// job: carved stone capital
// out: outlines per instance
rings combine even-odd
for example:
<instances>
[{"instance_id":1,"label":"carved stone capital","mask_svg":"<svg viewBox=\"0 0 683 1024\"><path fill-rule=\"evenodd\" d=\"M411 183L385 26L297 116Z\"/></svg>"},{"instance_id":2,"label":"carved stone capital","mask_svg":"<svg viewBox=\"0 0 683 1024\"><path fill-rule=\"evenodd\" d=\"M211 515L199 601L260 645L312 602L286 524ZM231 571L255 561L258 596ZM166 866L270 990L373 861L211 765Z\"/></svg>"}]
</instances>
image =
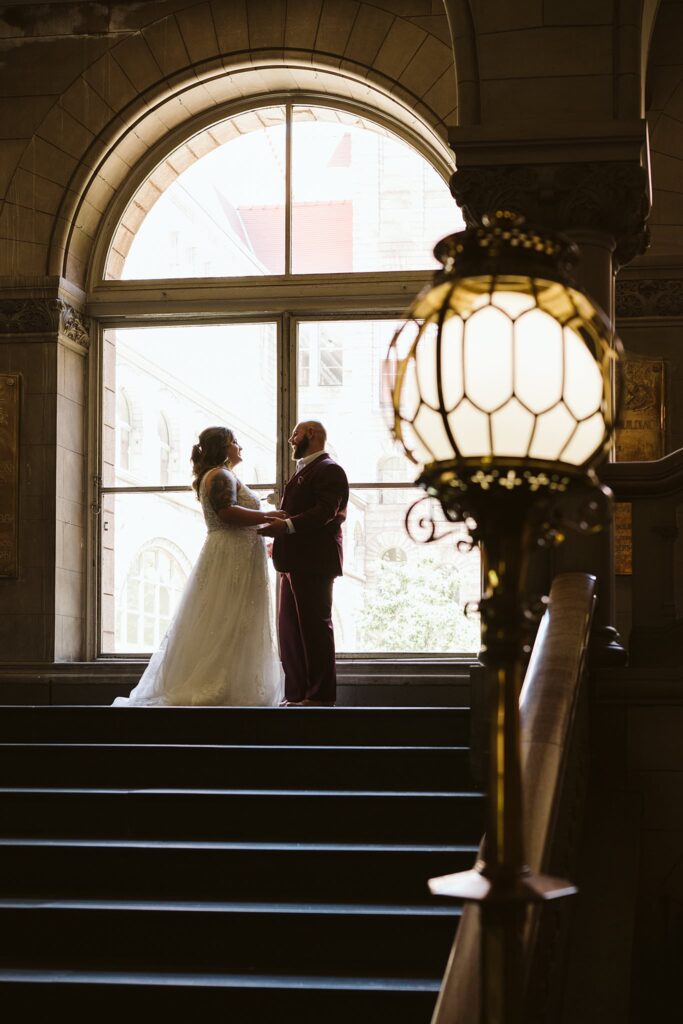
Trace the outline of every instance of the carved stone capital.
<instances>
[{"instance_id":1,"label":"carved stone capital","mask_svg":"<svg viewBox=\"0 0 683 1024\"><path fill-rule=\"evenodd\" d=\"M616 282L616 318L673 317L683 317L683 279L679 278L627 280L618 278Z\"/></svg>"},{"instance_id":2,"label":"carved stone capital","mask_svg":"<svg viewBox=\"0 0 683 1024\"><path fill-rule=\"evenodd\" d=\"M90 341L90 320L63 299L42 298L0 299L0 335L57 334L83 349L88 349Z\"/></svg>"},{"instance_id":3,"label":"carved stone capital","mask_svg":"<svg viewBox=\"0 0 683 1024\"><path fill-rule=\"evenodd\" d=\"M451 191L469 226L478 225L485 213L501 208L521 212L530 223L558 231L592 229L606 232L615 239L615 260L619 267L645 251L649 241L647 223L649 208L647 172L636 164L617 161L552 164L514 164L491 166L468 166L458 169L451 178Z\"/></svg>"},{"instance_id":4,"label":"carved stone capital","mask_svg":"<svg viewBox=\"0 0 683 1024\"><path fill-rule=\"evenodd\" d=\"M90 342L90 332L91 320L63 300L57 300L60 307L59 316L59 334L84 349L88 350Z\"/></svg>"}]
</instances>

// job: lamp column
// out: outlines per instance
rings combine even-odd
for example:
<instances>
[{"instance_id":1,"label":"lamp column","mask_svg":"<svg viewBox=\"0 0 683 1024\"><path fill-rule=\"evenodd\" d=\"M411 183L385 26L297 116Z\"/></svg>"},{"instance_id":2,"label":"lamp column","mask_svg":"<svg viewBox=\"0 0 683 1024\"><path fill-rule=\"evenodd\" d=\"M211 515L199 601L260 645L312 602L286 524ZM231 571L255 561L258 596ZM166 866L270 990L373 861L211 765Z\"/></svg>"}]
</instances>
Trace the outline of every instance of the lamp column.
<instances>
[{"instance_id":1,"label":"lamp column","mask_svg":"<svg viewBox=\"0 0 683 1024\"><path fill-rule=\"evenodd\" d=\"M502 208L522 213L530 223L567 235L579 248L582 258L575 277L588 295L598 303L613 326L616 271L646 249L650 190L646 121L635 120L562 126L562 138L547 126L480 125L451 128L448 139L456 154L457 170L451 180L451 191L469 226L480 225L483 214ZM617 664L625 661L625 652L615 626L613 532L612 526L594 538L571 537L554 556L553 571L589 571L598 577L600 589L594 627L592 651L595 664Z\"/></svg>"}]
</instances>

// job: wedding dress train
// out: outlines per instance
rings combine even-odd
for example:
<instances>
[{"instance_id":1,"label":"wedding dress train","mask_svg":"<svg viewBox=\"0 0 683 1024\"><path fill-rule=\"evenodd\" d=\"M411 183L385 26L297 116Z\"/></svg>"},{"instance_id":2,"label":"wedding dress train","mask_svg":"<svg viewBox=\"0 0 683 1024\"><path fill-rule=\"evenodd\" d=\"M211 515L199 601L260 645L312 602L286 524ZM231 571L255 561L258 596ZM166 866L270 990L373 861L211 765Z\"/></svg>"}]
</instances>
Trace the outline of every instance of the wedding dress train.
<instances>
[{"instance_id":1,"label":"wedding dress train","mask_svg":"<svg viewBox=\"0 0 683 1024\"><path fill-rule=\"evenodd\" d=\"M277 705L283 698L283 675L275 640L265 541L253 528L236 527L222 522L211 506L202 478L199 494L207 529L207 537L187 583L174 618L160 647L152 657L140 681L128 698L116 698L114 706L211 705ZM248 508L259 509L259 497L237 481L237 504Z\"/></svg>"}]
</instances>

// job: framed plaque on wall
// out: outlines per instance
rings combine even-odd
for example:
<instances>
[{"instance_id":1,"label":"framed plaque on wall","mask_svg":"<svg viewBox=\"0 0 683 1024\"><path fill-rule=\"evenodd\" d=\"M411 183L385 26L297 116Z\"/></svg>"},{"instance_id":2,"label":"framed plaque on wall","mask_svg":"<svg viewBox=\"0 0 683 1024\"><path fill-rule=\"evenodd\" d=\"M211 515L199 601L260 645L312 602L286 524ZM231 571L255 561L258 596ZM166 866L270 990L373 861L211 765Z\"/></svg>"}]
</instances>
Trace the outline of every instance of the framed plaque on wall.
<instances>
[{"instance_id":1,"label":"framed plaque on wall","mask_svg":"<svg viewBox=\"0 0 683 1024\"><path fill-rule=\"evenodd\" d=\"M622 395L622 405L615 435L615 461L647 461L662 458L665 453L665 418L666 414L664 394L665 365L663 359L652 359L625 353L617 365L618 382Z\"/></svg>"},{"instance_id":2,"label":"framed plaque on wall","mask_svg":"<svg viewBox=\"0 0 683 1024\"><path fill-rule=\"evenodd\" d=\"M653 359L626 353L617 365L618 381L618 391L622 396L622 406L615 434L615 461L646 461L661 459L666 452L665 435L665 365L663 359ZM632 507L630 503L615 503L615 570L618 575L630 575L632 571Z\"/></svg>"}]
</instances>

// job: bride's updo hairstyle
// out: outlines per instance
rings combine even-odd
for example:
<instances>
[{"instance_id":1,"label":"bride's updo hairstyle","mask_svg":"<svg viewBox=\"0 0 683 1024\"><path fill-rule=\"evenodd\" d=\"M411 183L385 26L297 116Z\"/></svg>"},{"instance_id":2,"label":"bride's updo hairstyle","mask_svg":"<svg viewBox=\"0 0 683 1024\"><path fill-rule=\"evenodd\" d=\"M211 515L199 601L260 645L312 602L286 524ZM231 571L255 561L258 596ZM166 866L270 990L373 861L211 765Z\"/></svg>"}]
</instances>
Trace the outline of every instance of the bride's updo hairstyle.
<instances>
[{"instance_id":1,"label":"bride's updo hairstyle","mask_svg":"<svg viewBox=\"0 0 683 1024\"><path fill-rule=\"evenodd\" d=\"M199 435L199 442L192 447L191 458L194 479L192 485L198 495L201 480L207 471L224 463L228 457L228 447L234 439L234 434L229 428L221 426L205 428Z\"/></svg>"}]
</instances>

